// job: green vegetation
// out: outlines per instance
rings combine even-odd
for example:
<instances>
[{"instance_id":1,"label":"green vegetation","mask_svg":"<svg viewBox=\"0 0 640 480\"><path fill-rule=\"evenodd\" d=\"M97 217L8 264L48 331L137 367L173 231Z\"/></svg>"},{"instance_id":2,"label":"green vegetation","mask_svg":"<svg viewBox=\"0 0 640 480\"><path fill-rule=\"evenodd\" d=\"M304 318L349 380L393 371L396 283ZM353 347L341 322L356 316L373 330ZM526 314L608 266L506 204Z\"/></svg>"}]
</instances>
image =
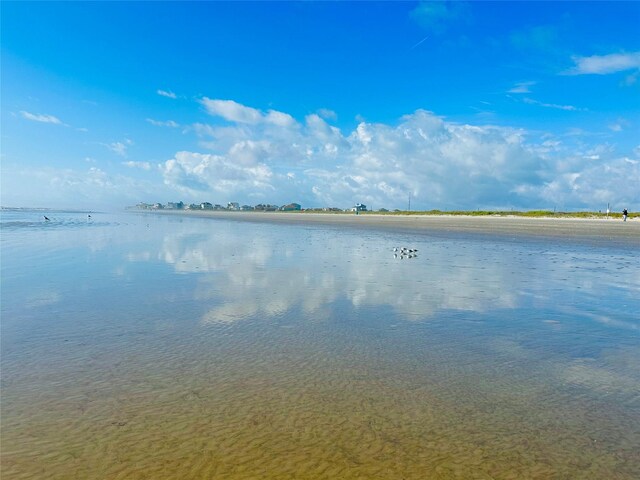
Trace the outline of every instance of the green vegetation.
<instances>
[{"instance_id":1,"label":"green vegetation","mask_svg":"<svg viewBox=\"0 0 640 480\"><path fill-rule=\"evenodd\" d=\"M459 210L447 211L439 210L417 211L397 211L373 211L359 212L360 215L401 215L424 216L439 216L443 215L452 216L512 216L532 218L591 218L595 219L600 218L607 218L607 213L599 212L582 211L570 212L556 212L548 210L513 211L485 210L465 211ZM622 218L622 214L613 212L608 215L609 218ZM629 218L640 217L640 212L629 212ZM326 212L330 213L349 214L353 215L353 212ZM308 213L325 213L325 212L310 212Z\"/></svg>"}]
</instances>

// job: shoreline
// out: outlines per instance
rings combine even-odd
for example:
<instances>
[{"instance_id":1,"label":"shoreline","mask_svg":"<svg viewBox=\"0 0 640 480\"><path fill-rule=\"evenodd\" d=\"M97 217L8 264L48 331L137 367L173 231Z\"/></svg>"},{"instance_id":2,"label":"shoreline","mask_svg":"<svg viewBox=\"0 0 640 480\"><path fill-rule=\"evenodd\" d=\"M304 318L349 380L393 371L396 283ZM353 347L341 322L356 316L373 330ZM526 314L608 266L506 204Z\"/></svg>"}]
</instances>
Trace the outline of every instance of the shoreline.
<instances>
[{"instance_id":1,"label":"shoreline","mask_svg":"<svg viewBox=\"0 0 640 480\"><path fill-rule=\"evenodd\" d=\"M251 222L270 223L292 225L322 225L410 232L442 234L451 233L461 233L483 235L495 235L511 237L552 238L605 242L610 240L640 247L640 219L630 219L625 222L619 219L560 218L508 216L420 215L378 215L369 213L359 215L349 214L268 212L189 211L153 210L136 210L142 213Z\"/></svg>"}]
</instances>

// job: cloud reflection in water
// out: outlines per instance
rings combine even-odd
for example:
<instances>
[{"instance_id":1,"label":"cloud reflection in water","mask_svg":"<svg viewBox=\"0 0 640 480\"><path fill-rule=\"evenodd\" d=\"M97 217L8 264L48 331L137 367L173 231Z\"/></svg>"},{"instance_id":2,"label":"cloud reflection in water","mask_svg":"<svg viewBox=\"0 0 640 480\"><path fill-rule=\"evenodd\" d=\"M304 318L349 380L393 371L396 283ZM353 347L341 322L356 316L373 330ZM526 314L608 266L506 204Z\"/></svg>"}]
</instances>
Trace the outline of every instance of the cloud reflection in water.
<instances>
[{"instance_id":1,"label":"cloud reflection in water","mask_svg":"<svg viewBox=\"0 0 640 480\"><path fill-rule=\"evenodd\" d=\"M165 233L159 252L129 254L129 258L138 260L157 258L173 266L175 273L200 275L194 295L196 300L214 304L203 317L204 322L231 322L256 316L273 317L298 308L306 315L316 315L333 303L345 299L356 308L390 306L396 313L414 321L428 320L441 310L480 312L521 307L525 303L542 304L559 295L569 302L577 295L594 294L605 284L613 287L628 280L614 274L616 265L592 252L551 251L536 244L481 243L462 238L445 240L421 236L406 238L420 253L416 259L394 259L392 250L401 240L390 235L314 228L299 228L254 224L245 225L211 221L212 227L207 232L196 223L191 230L186 224L177 232Z\"/></svg>"}]
</instances>

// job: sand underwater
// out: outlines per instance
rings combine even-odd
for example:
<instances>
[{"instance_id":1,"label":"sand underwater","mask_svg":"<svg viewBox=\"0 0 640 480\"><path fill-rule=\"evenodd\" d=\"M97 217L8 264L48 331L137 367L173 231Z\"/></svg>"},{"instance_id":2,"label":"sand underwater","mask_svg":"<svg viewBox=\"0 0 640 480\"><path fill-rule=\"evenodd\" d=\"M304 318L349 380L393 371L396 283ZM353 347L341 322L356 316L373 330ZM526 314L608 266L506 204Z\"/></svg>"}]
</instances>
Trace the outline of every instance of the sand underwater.
<instances>
[{"instance_id":1,"label":"sand underwater","mask_svg":"<svg viewBox=\"0 0 640 480\"><path fill-rule=\"evenodd\" d=\"M91 218L72 212L52 212L49 224L43 224L37 211L3 216L2 255L2 477L16 479L308 478L435 479L505 479L640 478L640 246L637 222L494 220L435 220L428 226L414 219L386 220L292 218L284 216L203 218L183 215L95 214ZM401 259L392 249L405 246L419 251Z\"/></svg>"}]
</instances>

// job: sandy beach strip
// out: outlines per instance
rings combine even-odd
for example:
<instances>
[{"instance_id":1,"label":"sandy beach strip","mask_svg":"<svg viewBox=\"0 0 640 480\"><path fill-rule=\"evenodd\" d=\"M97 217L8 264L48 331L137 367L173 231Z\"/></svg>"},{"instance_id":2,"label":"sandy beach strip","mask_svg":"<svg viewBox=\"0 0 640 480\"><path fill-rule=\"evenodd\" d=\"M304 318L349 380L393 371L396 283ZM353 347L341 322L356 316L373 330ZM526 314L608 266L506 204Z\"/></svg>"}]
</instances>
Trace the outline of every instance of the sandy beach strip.
<instances>
[{"instance_id":1,"label":"sandy beach strip","mask_svg":"<svg viewBox=\"0 0 640 480\"><path fill-rule=\"evenodd\" d=\"M591 240L605 243L610 240L640 247L640 219L630 219L624 222L620 219L548 218L510 216L414 215L338 214L269 212L189 211L158 210L152 213L252 222L263 222L293 225L321 225L414 232L441 234L446 232L519 237L542 237Z\"/></svg>"}]
</instances>

